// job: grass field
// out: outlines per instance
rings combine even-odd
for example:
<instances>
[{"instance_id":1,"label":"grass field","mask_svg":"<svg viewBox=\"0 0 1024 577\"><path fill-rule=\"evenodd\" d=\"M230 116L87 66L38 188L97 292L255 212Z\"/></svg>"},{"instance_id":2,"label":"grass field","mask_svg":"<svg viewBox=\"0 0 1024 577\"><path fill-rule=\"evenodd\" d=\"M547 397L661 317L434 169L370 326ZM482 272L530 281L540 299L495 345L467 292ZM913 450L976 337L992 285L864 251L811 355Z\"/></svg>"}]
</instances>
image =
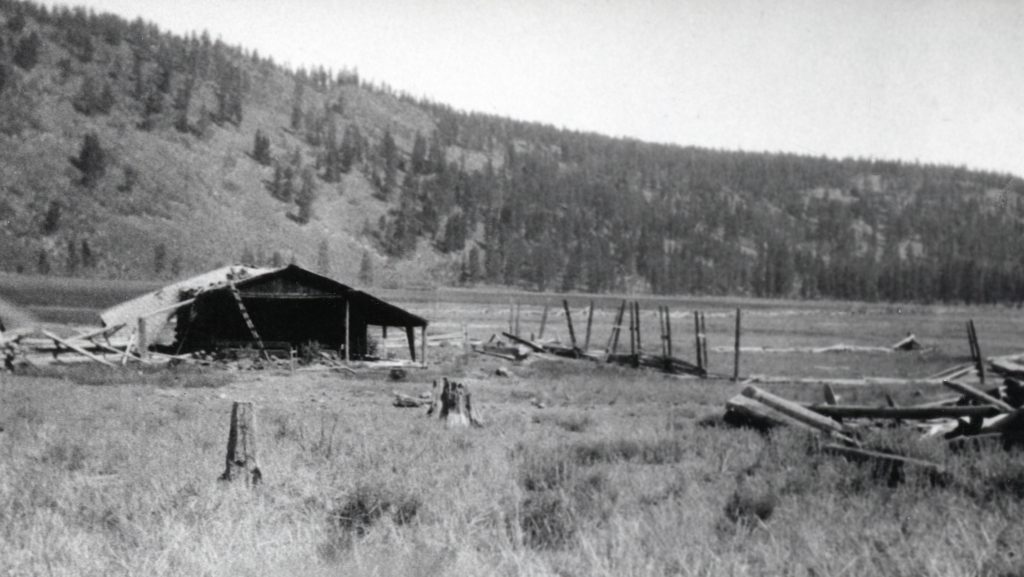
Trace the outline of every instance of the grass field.
<instances>
[{"instance_id":1,"label":"grass field","mask_svg":"<svg viewBox=\"0 0 1024 577\"><path fill-rule=\"evenodd\" d=\"M462 360L460 347L431 347L429 365L402 382L327 373L230 373L189 368L111 372L83 365L0 378L0 575L610 575L1021 575L1024 468L1019 453L987 448L954 453L938 442L921 442L897 430L880 435L871 442L945 464L951 474L940 479L907 468L902 483L891 483L890 473L821 454L814 439L787 430L771 436L710 425L739 386L726 379L684 379L579 361L535 361L517 365L481 355ZM744 346L887 345L914 331L927 350L900 354L748 354L742 358L742 374L806 376L924 376L960 362L968 355L962 322L974 317L985 355L1024 350L1020 311L1012 309L897 307L832 303L744 303ZM453 303L436 298L391 297L432 321L430 333L462 332L481 339L508 327L508 294ZM222 470L231 401L254 401L258 412L260 460L266 483L255 491L216 481ZM450 431L418 409L392 408L391 393L420 394L442 375L468 383L486 428ZM731 344L734 302L704 301L711 346ZM675 353L693 358L692 302L674 301ZM614 309L608 301L596 312L591 347L604 348ZM943 394L932 385L906 385L888 390L901 403ZM881 387L850 387L838 393L855 402L878 402ZM818 387L780 385L769 388L791 398L821 399ZM658 351L656 313L644 310L644 348ZM522 306L520 332L537 332L542 308ZM565 319L551 310L545 335L566 337ZM572 299L577 336L584 338L584 296ZM731 373L731 354L711 354L712 371ZM510 379L492 376L498 366L510 368Z\"/></svg>"}]
</instances>

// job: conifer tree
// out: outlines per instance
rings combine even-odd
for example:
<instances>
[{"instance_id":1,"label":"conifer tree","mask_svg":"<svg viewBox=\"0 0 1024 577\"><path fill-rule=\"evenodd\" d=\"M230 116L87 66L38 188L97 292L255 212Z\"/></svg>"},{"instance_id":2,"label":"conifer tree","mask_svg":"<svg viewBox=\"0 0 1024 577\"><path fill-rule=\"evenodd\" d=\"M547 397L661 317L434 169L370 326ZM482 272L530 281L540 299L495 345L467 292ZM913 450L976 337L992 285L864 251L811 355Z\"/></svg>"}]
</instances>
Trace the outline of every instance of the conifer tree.
<instances>
[{"instance_id":1,"label":"conifer tree","mask_svg":"<svg viewBox=\"0 0 1024 577\"><path fill-rule=\"evenodd\" d=\"M71 159L72 164L81 171L82 175L80 182L86 187L93 188L106 172L106 154L100 144L98 136L94 133L89 133L84 136L78 157Z\"/></svg>"}]
</instances>

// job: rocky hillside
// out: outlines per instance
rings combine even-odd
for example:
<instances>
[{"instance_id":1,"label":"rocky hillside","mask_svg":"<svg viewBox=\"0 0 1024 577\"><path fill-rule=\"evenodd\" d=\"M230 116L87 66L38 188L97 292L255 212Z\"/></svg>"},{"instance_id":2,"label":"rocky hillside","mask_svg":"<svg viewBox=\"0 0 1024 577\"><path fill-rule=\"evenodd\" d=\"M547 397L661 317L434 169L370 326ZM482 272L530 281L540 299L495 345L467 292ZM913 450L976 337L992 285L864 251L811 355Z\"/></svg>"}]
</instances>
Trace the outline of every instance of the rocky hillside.
<instances>
[{"instance_id":1,"label":"rocky hillside","mask_svg":"<svg viewBox=\"0 0 1024 577\"><path fill-rule=\"evenodd\" d=\"M1010 300L1024 293L1021 179L957 167L732 152L649 144L460 111L363 82L353 70L288 70L264 55L199 36L172 36L145 22L8 0L0 1L0 270L117 278L170 278L232 262L267 264L297 261L347 281L388 285L490 283L538 289L675 292L777 296L983 301Z\"/></svg>"}]
</instances>

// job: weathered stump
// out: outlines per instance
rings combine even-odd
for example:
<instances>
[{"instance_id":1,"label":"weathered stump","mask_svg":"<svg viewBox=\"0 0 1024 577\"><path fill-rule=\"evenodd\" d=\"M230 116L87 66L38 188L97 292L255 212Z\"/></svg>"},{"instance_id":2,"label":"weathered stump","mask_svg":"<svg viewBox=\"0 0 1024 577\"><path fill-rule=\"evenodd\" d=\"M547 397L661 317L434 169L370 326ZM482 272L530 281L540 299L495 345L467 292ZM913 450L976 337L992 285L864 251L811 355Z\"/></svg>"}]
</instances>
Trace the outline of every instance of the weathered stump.
<instances>
[{"instance_id":1,"label":"weathered stump","mask_svg":"<svg viewBox=\"0 0 1024 577\"><path fill-rule=\"evenodd\" d=\"M253 486L258 485L262 479L262 474L258 465L257 456L255 411L252 402L235 402L232 408L226 458L226 468L219 480L232 481L238 479L244 479Z\"/></svg>"},{"instance_id":2,"label":"weathered stump","mask_svg":"<svg viewBox=\"0 0 1024 577\"><path fill-rule=\"evenodd\" d=\"M429 416L436 412L441 420L445 421L446 428L458 428L471 426L482 427L482 422L472 413L471 396L467 387L463 384L450 381L444 377L443 386L439 392L437 381L434 382L434 391L433 400L427 414Z\"/></svg>"}]
</instances>

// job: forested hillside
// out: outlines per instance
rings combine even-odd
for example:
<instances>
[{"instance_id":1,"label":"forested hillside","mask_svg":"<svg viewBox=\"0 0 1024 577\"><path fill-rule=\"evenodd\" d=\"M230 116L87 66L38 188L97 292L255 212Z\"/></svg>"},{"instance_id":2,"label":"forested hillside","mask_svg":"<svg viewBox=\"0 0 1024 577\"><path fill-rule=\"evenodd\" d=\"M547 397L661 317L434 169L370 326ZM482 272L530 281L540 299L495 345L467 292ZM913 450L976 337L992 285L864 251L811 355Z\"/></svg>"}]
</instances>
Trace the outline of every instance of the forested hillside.
<instances>
[{"instance_id":1,"label":"forested hillside","mask_svg":"<svg viewBox=\"0 0 1024 577\"><path fill-rule=\"evenodd\" d=\"M349 282L388 284L496 284L533 289L983 302L1019 300L1024 293L1024 182L1010 175L908 163L735 152L644 143L457 110L363 81L355 70L289 69L258 53L212 40L208 34L175 37L141 21L8 0L0 0L0 266L3 270L120 278L170 278L226 263L281 264L293 259Z\"/></svg>"}]
</instances>

